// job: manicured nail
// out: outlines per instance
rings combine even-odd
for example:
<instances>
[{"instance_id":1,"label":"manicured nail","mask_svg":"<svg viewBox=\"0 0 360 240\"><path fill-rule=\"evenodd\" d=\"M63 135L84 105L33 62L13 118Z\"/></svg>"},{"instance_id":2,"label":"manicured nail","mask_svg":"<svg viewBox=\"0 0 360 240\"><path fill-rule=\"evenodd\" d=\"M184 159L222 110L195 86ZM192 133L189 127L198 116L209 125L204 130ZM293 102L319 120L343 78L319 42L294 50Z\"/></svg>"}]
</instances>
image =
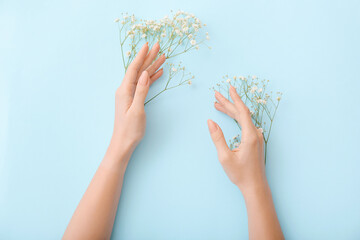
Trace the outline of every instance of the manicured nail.
<instances>
[{"instance_id":1,"label":"manicured nail","mask_svg":"<svg viewBox=\"0 0 360 240\"><path fill-rule=\"evenodd\" d=\"M210 133L212 133L216 131L217 129L217 124L211 120L209 118L208 122L208 126Z\"/></svg>"},{"instance_id":2,"label":"manicured nail","mask_svg":"<svg viewBox=\"0 0 360 240\"><path fill-rule=\"evenodd\" d=\"M140 77L139 82L139 84L146 86L148 83L148 75L147 71L143 71L143 72Z\"/></svg>"}]
</instances>

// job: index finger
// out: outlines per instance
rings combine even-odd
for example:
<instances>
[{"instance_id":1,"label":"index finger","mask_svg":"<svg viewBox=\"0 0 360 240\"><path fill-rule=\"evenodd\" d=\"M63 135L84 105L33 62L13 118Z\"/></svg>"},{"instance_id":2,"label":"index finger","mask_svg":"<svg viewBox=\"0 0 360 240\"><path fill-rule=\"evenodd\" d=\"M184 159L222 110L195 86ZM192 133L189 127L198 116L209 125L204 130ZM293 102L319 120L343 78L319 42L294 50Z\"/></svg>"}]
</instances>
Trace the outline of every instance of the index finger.
<instances>
[{"instance_id":1,"label":"index finger","mask_svg":"<svg viewBox=\"0 0 360 240\"><path fill-rule=\"evenodd\" d=\"M254 130L255 128L255 126L252 121L250 112L248 108L242 100L240 96L238 94L235 88L231 85L230 86L230 90L229 90L231 98L232 99L237 110L235 116L235 118L238 122L244 131Z\"/></svg>"},{"instance_id":2,"label":"index finger","mask_svg":"<svg viewBox=\"0 0 360 240\"><path fill-rule=\"evenodd\" d=\"M126 83L134 86L134 90L136 86L137 77L142 65L143 65L149 49L148 43L145 43L139 51L136 56L134 60L132 61L127 70L125 76Z\"/></svg>"}]
</instances>

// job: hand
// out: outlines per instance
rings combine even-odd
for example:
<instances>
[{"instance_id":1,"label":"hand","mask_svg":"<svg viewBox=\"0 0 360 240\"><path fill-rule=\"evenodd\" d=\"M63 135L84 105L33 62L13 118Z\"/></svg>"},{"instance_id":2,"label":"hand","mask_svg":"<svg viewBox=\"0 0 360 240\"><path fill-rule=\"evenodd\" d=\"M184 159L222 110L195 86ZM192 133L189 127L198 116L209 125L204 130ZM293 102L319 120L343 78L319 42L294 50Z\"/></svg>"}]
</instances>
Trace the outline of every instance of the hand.
<instances>
[{"instance_id":1,"label":"hand","mask_svg":"<svg viewBox=\"0 0 360 240\"><path fill-rule=\"evenodd\" d=\"M236 120L242 129L241 143L240 143L239 147L231 151L226 142L222 130L216 123L211 120L208 120L208 125L211 136L217 150L219 160L228 176L233 183L239 187L243 194L257 187L266 185L267 181L266 182L264 159L264 148L262 131L256 128L251 119L250 111L243 102L233 86L230 86L230 95L234 103L231 102L218 92L215 92L215 97L218 102L215 102L215 108Z\"/></svg>"},{"instance_id":2,"label":"hand","mask_svg":"<svg viewBox=\"0 0 360 240\"><path fill-rule=\"evenodd\" d=\"M157 42L149 52L148 42L142 47L133 61L129 66L126 73L121 86L117 89L115 99L115 119L113 136L111 145L115 145L115 148L119 148L123 147L127 148L134 149L143 137L145 133L146 120L146 116L144 108L144 104L150 85L163 75L163 69L158 70L165 61L165 55L161 55L156 61L154 61L159 53L160 47Z\"/></svg>"}]
</instances>

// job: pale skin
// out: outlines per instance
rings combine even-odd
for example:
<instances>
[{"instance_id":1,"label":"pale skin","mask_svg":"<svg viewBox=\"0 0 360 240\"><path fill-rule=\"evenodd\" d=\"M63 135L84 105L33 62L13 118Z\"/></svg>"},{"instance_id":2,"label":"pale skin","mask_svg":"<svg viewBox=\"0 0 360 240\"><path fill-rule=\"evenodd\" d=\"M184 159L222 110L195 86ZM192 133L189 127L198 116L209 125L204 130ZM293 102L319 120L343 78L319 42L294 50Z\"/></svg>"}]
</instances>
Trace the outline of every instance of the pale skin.
<instances>
[{"instance_id":1,"label":"pale skin","mask_svg":"<svg viewBox=\"0 0 360 240\"><path fill-rule=\"evenodd\" d=\"M162 76L163 72L160 68L166 60L164 55L156 58L160 48L159 44L155 44L149 52L148 44L145 44L138 53L136 57L129 67L121 85L117 90L115 96L115 117L113 134L107 151L101 163L75 211L64 234L63 239L110 239L120 196L125 172L128 163L134 150L145 134L146 118L144 104L150 85ZM209 130L218 152L218 157L231 181L236 184L244 196L248 213L250 239L283 239L281 229L277 218L270 191L265 174L263 144L261 134L252 123L248 110L234 89L230 89L234 103L229 102L220 93L216 93L216 99L215 108L227 114L237 120L242 127L243 131L242 141L238 149L230 151L219 126L211 120L208 121Z\"/></svg>"},{"instance_id":2,"label":"pale skin","mask_svg":"<svg viewBox=\"0 0 360 240\"><path fill-rule=\"evenodd\" d=\"M226 114L237 121L242 129L241 143L237 149L230 150L226 142L221 128L212 120L208 120L209 131L218 153L219 160L229 178L240 190L244 197L246 205L248 217L248 221L249 239L284 239L274 206L270 189L267 180L265 172L264 155L264 144L261 130L256 128L251 119L250 111L243 102L233 86L230 86L230 95L233 102L231 102L221 94L215 91L215 97L217 100L214 105L216 109Z\"/></svg>"}]
</instances>

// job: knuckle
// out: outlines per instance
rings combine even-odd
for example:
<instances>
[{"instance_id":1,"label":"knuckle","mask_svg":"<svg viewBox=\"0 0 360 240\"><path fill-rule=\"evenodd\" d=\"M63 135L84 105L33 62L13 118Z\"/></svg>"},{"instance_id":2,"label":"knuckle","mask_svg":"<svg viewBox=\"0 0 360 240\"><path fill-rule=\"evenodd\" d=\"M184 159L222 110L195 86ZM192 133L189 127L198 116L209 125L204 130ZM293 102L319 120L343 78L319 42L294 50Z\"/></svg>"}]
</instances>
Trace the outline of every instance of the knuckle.
<instances>
[{"instance_id":1,"label":"knuckle","mask_svg":"<svg viewBox=\"0 0 360 240\"><path fill-rule=\"evenodd\" d=\"M249 143L255 145L259 143L259 139L257 135L255 134L253 135L251 135L248 139Z\"/></svg>"},{"instance_id":2,"label":"knuckle","mask_svg":"<svg viewBox=\"0 0 360 240\"><path fill-rule=\"evenodd\" d=\"M140 117L145 115L145 114L144 110L140 108L136 108L134 112L134 114L136 117Z\"/></svg>"},{"instance_id":3,"label":"knuckle","mask_svg":"<svg viewBox=\"0 0 360 240\"><path fill-rule=\"evenodd\" d=\"M244 104L245 105L241 106L240 111L244 114L250 114L250 111L248 107Z\"/></svg>"},{"instance_id":4,"label":"knuckle","mask_svg":"<svg viewBox=\"0 0 360 240\"><path fill-rule=\"evenodd\" d=\"M213 134L213 138L214 142L219 142L221 139L221 135L216 132L216 133Z\"/></svg>"}]
</instances>

